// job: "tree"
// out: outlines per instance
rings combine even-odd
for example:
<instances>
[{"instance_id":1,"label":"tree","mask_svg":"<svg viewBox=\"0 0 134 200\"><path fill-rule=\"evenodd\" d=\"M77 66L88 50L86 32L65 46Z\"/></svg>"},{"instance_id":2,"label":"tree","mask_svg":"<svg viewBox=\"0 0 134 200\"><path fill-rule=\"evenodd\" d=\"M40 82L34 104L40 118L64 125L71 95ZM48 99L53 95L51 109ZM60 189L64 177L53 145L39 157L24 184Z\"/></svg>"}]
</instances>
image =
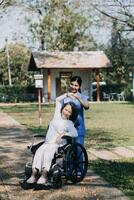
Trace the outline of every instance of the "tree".
<instances>
[{"instance_id":1,"label":"tree","mask_svg":"<svg viewBox=\"0 0 134 200\"><path fill-rule=\"evenodd\" d=\"M4 0L1 0L0 3L1 6L4 2Z\"/></svg>"},{"instance_id":2,"label":"tree","mask_svg":"<svg viewBox=\"0 0 134 200\"><path fill-rule=\"evenodd\" d=\"M12 80L12 84L15 85L31 85L33 82L33 76L30 75L32 74L28 72L27 67L28 69L28 64L30 53L29 51L24 45L20 44L9 44L8 46L9 50L10 60L10 64ZM8 85L9 84L8 79L7 59L6 54L6 48L4 48L0 53L0 84L4 85Z\"/></svg>"},{"instance_id":3,"label":"tree","mask_svg":"<svg viewBox=\"0 0 134 200\"><path fill-rule=\"evenodd\" d=\"M40 7L36 5L37 11L38 9L39 17L40 17L38 22L30 25L30 29L33 34L35 40L36 38L40 43L40 49L43 50L45 49L50 50L73 50L77 48L77 49L82 50L91 50L96 49L96 45L91 34L89 31L90 22L88 24L86 18L80 15L79 13L75 12L70 8L67 0L52 0L48 2L47 2L45 8L44 6L45 11L43 15L43 11L38 8Z\"/></svg>"},{"instance_id":4,"label":"tree","mask_svg":"<svg viewBox=\"0 0 134 200\"><path fill-rule=\"evenodd\" d=\"M111 42L107 49L107 53L110 58L113 65L113 70L110 74L110 76L109 80L112 80L112 82L119 83L119 84L123 83L127 83L127 82L129 79L129 66L133 59L132 56L133 49L134 47L133 40L126 37L124 37L124 34L123 29L121 29L120 25L119 25L117 20L113 20L113 24L111 38Z\"/></svg>"},{"instance_id":5,"label":"tree","mask_svg":"<svg viewBox=\"0 0 134 200\"><path fill-rule=\"evenodd\" d=\"M0 6L4 8L12 5L17 2L14 0L0 0Z\"/></svg>"},{"instance_id":6,"label":"tree","mask_svg":"<svg viewBox=\"0 0 134 200\"><path fill-rule=\"evenodd\" d=\"M7 67L7 60L5 51L6 49L5 48L1 50L0 53L0 84L2 85L6 85L7 84L8 86L8 73L6 65Z\"/></svg>"},{"instance_id":7,"label":"tree","mask_svg":"<svg viewBox=\"0 0 134 200\"><path fill-rule=\"evenodd\" d=\"M123 25L125 25L127 31L134 31L134 2L130 0L131 1L127 0L104 0L102 4L102 0L100 3L100 0L97 0L97 3L94 3L95 9L101 13L102 14L112 19L116 20Z\"/></svg>"}]
</instances>

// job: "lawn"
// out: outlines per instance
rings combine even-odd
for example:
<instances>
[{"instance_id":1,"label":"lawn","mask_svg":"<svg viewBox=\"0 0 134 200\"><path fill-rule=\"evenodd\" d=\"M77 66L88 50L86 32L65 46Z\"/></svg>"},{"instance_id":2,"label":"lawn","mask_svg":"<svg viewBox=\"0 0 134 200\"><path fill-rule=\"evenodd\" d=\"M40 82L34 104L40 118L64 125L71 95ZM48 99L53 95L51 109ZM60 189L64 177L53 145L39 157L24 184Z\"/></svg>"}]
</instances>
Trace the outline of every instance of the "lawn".
<instances>
[{"instance_id":1,"label":"lawn","mask_svg":"<svg viewBox=\"0 0 134 200\"><path fill-rule=\"evenodd\" d=\"M99 103L95 103L91 105L91 108L88 112L87 110L85 116L87 131L86 144L89 148L89 146L93 148L108 148L120 146L130 146L134 145L134 104L126 103Z\"/></svg>"},{"instance_id":2,"label":"lawn","mask_svg":"<svg viewBox=\"0 0 134 200\"><path fill-rule=\"evenodd\" d=\"M89 110L85 112L85 120L87 131L85 143L86 147L90 147L98 149L103 148L101 149L122 146L130 146L134 145L134 104L126 103L92 103ZM41 134L46 132L49 122L52 118L54 111L54 105L42 105L42 124L41 128L39 124L38 111L38 104L23 104L25 105L4 106L0 106L0 110L2 110L12 116L22 124L35 133Z\"/></svg>"},{"instance_id":3,"label":"lawn","mask_svg":"<svg viewBox=\"0 0 134 200\"><path fill-rule=\"evenodd\" d=\"M115 147L120 146L134 146L134 104L128 103L111 103L92 103L90 110L85 112L85 119L87 131L85 142L86 148L89 147L100 149ZM134 199L134 159L124 159L116 161L112 161L98 160L89 162L89 167L105 178L106 180L114 186L120 189L127 195L132 199ZM53 115L54 111L54 105L42 105L42 118L43 122L41 127L39 124L38 113L38 104L23 104L25 105L4 106L0 106L0 110L8 113L18 121L29 129L34 133L40 134L45 133L48 125Z\"/></svg>"}]
</instances>

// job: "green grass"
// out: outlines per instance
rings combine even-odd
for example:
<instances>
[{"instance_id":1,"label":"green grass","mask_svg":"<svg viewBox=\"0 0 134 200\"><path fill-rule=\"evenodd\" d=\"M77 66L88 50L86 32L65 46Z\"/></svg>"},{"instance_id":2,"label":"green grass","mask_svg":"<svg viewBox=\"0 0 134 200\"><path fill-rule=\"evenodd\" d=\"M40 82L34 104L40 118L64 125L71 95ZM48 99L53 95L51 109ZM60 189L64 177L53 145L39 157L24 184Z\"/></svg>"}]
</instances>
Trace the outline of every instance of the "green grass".
<instances>
[{"instance_id":1,"label":"green grass","mask_svg":"<svg viewBox=\"0 0 134 200\"><path fill-rule=\"evenodd\" d=\"M119 189L125 193L126 195L130 197L130 199L134 200L134 158L132 159L124 159L116 161L112 161L100 160L93 161L89 164L91 169L92 169L107 181L113 186Z\"/></svg>"},{"instance_id":2,"label":"green grass","mask_svg":"<svg viewBox=\"0 0 134 200\"><path fill-rule=\"evenodd\" d=\"M38 105L36 104L21 104L19 105L14 105L0 106L0 110L7 113L23 125L27 127L28 129L32 131L33 134L46 134L46 132L49 122L52 118L54 110L54 105L43 105L42 108L42 126L40 126L39 121Z\"/></svg>"},{"instance_id":3,"label":"green grass","mask_svg":"<svg viewBox=\"0 0 134 200\"><path fill-rule=\"evenodd\" d=\"M130 146L134 145L134 104L126 103L92 103L90 110L85 112L85 119L87 131L86 137L85 141L86 147L90 147L98 149L110 148L120 146ZM54 110L54 105L47 104L42 106L42 124L41 128L39 124L38 109L38 104L21 104L23 105L4 106L0 106L0 110L8 113L12 116L22 124L26 126L29 129L33 131L33 133L45 133L49 123L53 116Z\"/></svg>"},{"instance_id":4,"label":"green grass","mask_svg":"<svg viewBox=\"0 0 134 200\"><path fill-rule=\"evenodd\" d=\"M130 146L134 145L134 104L130 104L128 103L124 104L120 103L98 103L96 104L92 104L90 110L85 112L87 113L85 114L86 122L87 133L86 140L86 145L89 147L100 149L109 148L120 146Z\"/></svg>"}]
</instances>

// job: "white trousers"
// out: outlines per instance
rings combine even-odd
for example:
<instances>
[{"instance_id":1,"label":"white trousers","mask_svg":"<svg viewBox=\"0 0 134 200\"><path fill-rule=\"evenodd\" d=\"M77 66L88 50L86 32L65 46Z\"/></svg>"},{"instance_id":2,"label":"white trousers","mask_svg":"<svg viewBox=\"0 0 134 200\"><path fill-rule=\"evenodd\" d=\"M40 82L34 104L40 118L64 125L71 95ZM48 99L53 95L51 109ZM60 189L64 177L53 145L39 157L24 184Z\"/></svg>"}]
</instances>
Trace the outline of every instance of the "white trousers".
<instances>
[{"instance_id":1,"label":"white trousers","mask_svg":"<svg viewBox=\"0 0 134 200\"><path fill-rule=\"evenodd\" d=\"M52 161L54 157L54 155L57 150L59 146L58 144L53 143L49 144L51 143L44 143L44 144L40 146L36 152L34 157L33 162L32 168L37 168L39 171L40 173L44 167L45 169L45 170L49 171L49 170L51 166Z\"/></svg>"}]
</instances>

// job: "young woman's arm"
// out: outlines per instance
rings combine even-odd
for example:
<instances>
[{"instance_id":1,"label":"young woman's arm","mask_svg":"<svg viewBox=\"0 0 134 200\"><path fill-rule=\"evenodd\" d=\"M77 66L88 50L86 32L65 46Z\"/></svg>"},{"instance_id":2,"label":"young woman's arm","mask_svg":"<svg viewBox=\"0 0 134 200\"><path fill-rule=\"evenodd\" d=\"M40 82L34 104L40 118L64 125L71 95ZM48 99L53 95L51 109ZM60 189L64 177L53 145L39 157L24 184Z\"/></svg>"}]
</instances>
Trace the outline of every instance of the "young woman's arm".
<instances>
[{"instance_id":1,"label":"young woman's arm","mask_svg":"<svg viewBox=\"0 0 134 200\"><path fill-rule=\"evenodd\" d=\"M78 100L85 109L89 109L89 102L88 101L81 98L76 94L72 93L67 93L66 96L67 96L78 99Z\"/></svg>"}]
</instances>

